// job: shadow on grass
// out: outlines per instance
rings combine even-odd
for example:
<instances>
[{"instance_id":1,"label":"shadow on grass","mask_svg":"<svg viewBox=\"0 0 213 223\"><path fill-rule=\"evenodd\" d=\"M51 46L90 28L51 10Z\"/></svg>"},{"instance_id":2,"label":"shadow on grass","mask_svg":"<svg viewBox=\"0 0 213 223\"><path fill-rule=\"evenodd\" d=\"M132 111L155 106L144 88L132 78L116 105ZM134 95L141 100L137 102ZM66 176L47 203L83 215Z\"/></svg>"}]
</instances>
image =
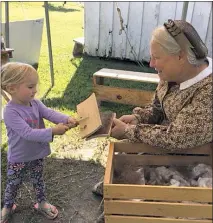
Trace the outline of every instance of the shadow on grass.
<instances>
[{"instance_id":1,"label":"shadow on grass","mask_svg":"<svg viewBox=\"0 0 213 223\"><path fill-rule=\"evenodd\" d=\"M79 66L75 63L75 59L71 60L72 64L78 68L71 78L66 88L62 97L58 98L43 98L43 102L44 102L46 106L52 107L65 108L72 110L76 110L76 105L83 101L90 96L93 91L92 86L93 81L92 79L95 72L103 68L134 71L143 72L153 72L153 70L147 67L139 67L136 63L128 61L112 60L102 59L95 57L84 56ZM105 85L121 87L135 88L154 91L156 88L155 84L140 83L138 82L117 80L107 79L105 81ZM123 105L121 104L105 102L101 104L101 110L110 110L115 111L119 115L130 113L135 106L129 105Z\"/></svg>"},{"instance_id":2,"label":"shadow on grass","mask_svg":"<svg viewBox=\"0 0 213 223\"><path fill-rule=\"evenodd\" d=\"M101 197L96 197L92 192L92 187L103 177L104 171L103 166L98 163L87 161L72 159L61 159L50 157L45 159L44 177L46 185L46 193L49 202L57 206L59 213L58 218L54 221L48 220L33 209L33 204L35 201L34 192L31 183L28 183L29 180L25 180L18 193L16 201L18 206L17 211L12 217L10 223L48 223L52 222L63 223L67 222L80 223L93 223L99 214L98 209L101 201ZM6 178L6 152L2 151L2 172L1 189L2 187L1 195L4 194Z\"/></svg>"},{"instance_id":3,"label":"shadow on grass","mask_svg":"<svg viewBox=\"0 0 213 223\"><path fill-rule=\"evenodd\" d=\"M56 6L50 3L48 3L48 10L50 11L65 12L63 13L72 12L79 11L81 10L70 8L66 8L62 5L63 6ZM62 4L64 3L62 2L61 2ZM44 7L44 6L45 5L41 6Z\"/></svg>"}]
</instances>

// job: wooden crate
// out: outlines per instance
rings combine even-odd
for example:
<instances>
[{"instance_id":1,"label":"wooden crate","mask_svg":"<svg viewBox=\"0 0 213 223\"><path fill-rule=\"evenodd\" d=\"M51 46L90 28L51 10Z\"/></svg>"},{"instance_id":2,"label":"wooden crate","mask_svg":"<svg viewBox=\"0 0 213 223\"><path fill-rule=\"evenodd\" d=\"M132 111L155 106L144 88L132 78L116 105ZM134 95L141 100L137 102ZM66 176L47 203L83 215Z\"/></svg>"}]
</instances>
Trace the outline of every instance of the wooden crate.
<instances>
[{"instance_id":1,"label":"wooden crate","mask_svg":"<svg viewBox=\"0 0 213 223\"><path fill-rule=\"evenodd\" d=\"M104 79L107 78L122 80L129 81L134 81L138 82L158 84L159 82L159 78L157 74L140 72L137 72L121 70L109 69L104 68L100 70L93 74L93 91L96 95L98 102L105 101L131 105L142 106L149 104L150 104L152 98L154 94L154 91L141 90L137 89L126 88L107 86L104 85Z\"/></svg>"},{"instance_id":2,"label":"wooden crate","mask_svg":"<svg viewBox=\"0 0 213 223\"><path fill-rule=\"evenodd\" d=\"M173 154L164 152L160 152L159 148L155 148L144 144L136 143L123 143L110 143L109 147L109 151L104 180L104 203L105 223L212 223L212 188L192 187L159 186L149 185L117 184L113 184L113 174L116 164L120 159L126 163L137 165L154 165L158 166L165 165L174 165L185 166L189 164L202 163L212 165L212 144L209 144L182 152L182 157L180 152ZM143 151L144 155L137 155Z\"/></svg>"}]
</instances>

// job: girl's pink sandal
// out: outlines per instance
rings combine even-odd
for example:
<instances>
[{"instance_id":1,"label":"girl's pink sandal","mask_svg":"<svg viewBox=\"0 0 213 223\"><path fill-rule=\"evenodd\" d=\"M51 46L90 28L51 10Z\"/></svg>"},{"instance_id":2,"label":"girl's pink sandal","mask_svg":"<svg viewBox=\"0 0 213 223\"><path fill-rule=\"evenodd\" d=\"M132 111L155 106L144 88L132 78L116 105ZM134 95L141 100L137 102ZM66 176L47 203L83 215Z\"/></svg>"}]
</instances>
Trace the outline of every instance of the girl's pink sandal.
<instances>
[{"instance_id":1,"label":"girl's pink sandal","mask_svg":"<svg viewBox=\"0 0 213 223\"><path fill-rule=\"evenodd\" d=\"M37 202L34 206L35 210L36 210L42 214L49 219L53 220L54 219L58 216L58 211L56 207L52 205L47 202L46 201L44 205L42 205L38 203Z\"/></svg>"},{"instance_id":2,"label":"girl's pink sandal","mask_svg":"<svg viewBox=\"0 0 213 223\"><path fill-rule=\"evenodd\" d=\"M17 207L16 203L15 205L14 203L12 207L10 210L11 211L8 211L5 215L1 216L1 223L8 223L8 221L11 216L15 211Z\"/></svg>"}]
</instances>

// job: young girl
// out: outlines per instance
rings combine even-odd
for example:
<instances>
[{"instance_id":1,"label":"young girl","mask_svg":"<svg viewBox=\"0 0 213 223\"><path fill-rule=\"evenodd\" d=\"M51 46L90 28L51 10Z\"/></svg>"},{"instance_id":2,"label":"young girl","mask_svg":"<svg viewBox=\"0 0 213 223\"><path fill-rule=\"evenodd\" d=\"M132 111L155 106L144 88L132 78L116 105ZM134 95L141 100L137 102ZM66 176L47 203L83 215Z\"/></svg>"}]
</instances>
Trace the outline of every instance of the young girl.
<instances>
[{"instance_id":1,"label":"young girl","mask_svg":"<svg viewBox=\"0 0 213 223\"><path fill-rule=\"evenodd\" d=\"M79 125L75 119L46 107L42 102L34 98L38 81L38 75L35 69L30 65L21 63L11 62L3 66L1 70L1 88L11 95L11 99L6 106L4 110L4 119L7 130L8 140L8 147L7 160L8 158L7 182L4 201L4 206L1 213L1 223L6 223L13 212L16 208L15 199L18 189L22 183L22 181L24 176L29 170L32 183L36 194L37 202L34 206L36 210L37 210L44 214L47 218L52 219L56 218L58 214L56 207L47 202L45 195L43 176L43 159L51 153L49 143L53 141L54 135L62 135L70 128ZM58 124L51 128L45 128L43 118L56 124Z\"/></svg>"}]
</instances>

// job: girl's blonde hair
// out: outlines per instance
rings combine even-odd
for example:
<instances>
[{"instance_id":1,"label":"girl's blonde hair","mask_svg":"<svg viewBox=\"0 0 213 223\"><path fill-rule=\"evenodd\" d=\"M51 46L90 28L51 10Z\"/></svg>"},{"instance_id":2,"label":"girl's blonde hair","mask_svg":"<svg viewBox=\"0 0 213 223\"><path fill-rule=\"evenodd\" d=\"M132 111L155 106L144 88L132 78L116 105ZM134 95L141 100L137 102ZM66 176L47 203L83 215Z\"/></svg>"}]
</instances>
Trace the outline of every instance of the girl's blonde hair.
<instances>
[{"instance_id":1,"label":"girl's blonde hair","mask_svg":"<svg viewBox=\"0 0 213 223\"><path fill-rule=\"evenodd\" d=\"M25 77L33 72L35 72L37 75L37 72L31 65L23 63L17 62L9 62L2 66L1 71L1 87L5 92L8 85L19 84L23 83L23 81Z\"/></svg>"},{"instance_id":2,"label":"girl's blonde hair","mask_svg":"<svg viewBox=\"0 0 213 223\"><path fill-rule=\"evenodd\" d=\"M169 34L164 26L159 26L161 27L157 27L152 33L151 42L154 41L160 44L168 54L178 54L181 50L180 46L178 44L173 37ZM193 65L198 66L203 63L203 59L202 61L197 60L195 55L193 51L192 51L189 46L187 49L181 49L186 52L187 56L188 62Z\"/></svg>"}]
</instances>

